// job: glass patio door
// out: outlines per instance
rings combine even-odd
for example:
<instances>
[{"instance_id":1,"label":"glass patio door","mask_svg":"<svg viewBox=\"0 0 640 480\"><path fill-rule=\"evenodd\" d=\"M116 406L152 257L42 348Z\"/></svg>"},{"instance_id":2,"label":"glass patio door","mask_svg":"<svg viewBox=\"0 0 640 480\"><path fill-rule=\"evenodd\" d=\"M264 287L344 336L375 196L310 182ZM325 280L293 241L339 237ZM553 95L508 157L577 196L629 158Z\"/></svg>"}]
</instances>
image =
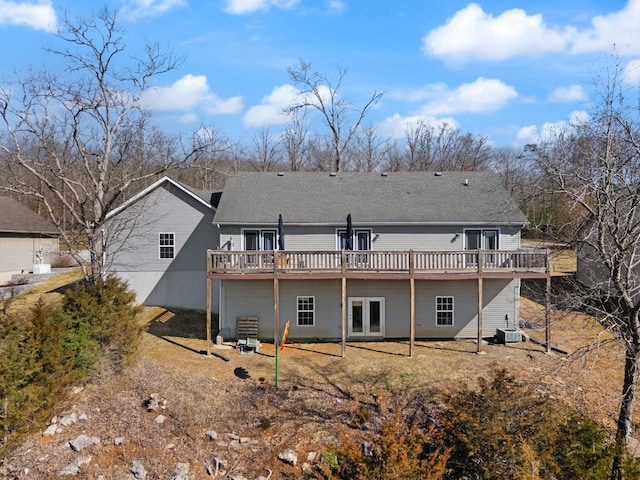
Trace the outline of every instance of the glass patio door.
<instances>
[{"instance_id":1,"label":"glass patio door","mask_svg":"<svg viewBox=\"0 0 640 480\"><path fill-rule=\"evenodd\" d=\"M348 336L359 336L384 337L384 297L350 297L348 300Z\"/></svg>"}]
</instances>

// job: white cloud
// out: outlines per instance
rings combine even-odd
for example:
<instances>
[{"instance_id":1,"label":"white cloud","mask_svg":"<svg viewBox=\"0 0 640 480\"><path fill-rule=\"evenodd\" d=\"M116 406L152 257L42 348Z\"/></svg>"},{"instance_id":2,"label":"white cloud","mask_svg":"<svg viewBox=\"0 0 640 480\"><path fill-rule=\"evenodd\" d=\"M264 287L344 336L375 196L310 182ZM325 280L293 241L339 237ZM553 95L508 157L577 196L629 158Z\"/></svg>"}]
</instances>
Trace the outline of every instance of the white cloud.
<instances>
[{"instance_id":1,"label":"white cloud","mask_svg":"<svg viewBox=\"0 0 640 480\"><path fill-rule=\"evenodd\" d=\"M566 48L573 29L569 28L562 29L546 27L541 14L529 15L522 9L514 9L508 10L495 17L483 11L478 4L473 3L460 10L443 25L432 30L423 40L422 49L425 54L454 62L472 60L500 61L517 56L559 52Z\"/></svg>"},{"instance_id":2,"label":"white cloud","mask_svg":"<svg viewBox=\"0 0 640 480\"><path fill-rule=\"evenodd\" d=\"M121 11L123 18L128 19L142 17L161 15L177 7L186 7L187 3L186 0L127 0Z\"/></svg>"},{"instance_id":3,"label":"white cloud","mask_svg":"<svg viewBox=\"0 0 640 480\"><path fill-rule=\"evenodd\" d=\"M298 89L291 85L287 84L273 88L271 93L263 98L261 103L250 108L244 116L244 124L250 127L260 127L285 124L288 120L287 116L282 113L283 109L287 108L300 93Z\"/></svg>"},{"instance_id":4,"label":"white cloud","mask_svg":"<svg viewBox=\"0 0 640 480\"><path fill-rule=\"evenodd\" d=\"M450 89L446 84L442 83L429 84L421 89L393 93L395 97L414 102L421 101L427 101L422 108L422 114L429 116L447 115L464 112L480 113L496 111L503 107L510 100L519 96L514 88L497 79L487 79L479 76L474 82L463 84L454 89Z\"/></svg>"},{"instance_id":5,"label":"white cloud","mask_svg":"<svg viewBox=\"0 0 640 480\"><path fill-rule=\"evenodd\" d=\"M640 39L637 34L640 29L640 0L629 0L626 6L621 10L604 15L595 16L591 21L591 28L578 32L572 46L571 53L585 53L601 51L608 52L615 46L622 54L640 54Z\"/></svg>"},{"instance_id":6,"label":"white cloud","mask_svg":"<svg viewBox=\"0 0 640 480\"><path fill-rule=\"evenodd\" d=\"M337 14L341 14L345 10L346 6L345 2L341 0L329 0L329 11L332 13Z\"/></svg>"},{"instance_id":7,"label":"white cloud","mask_svg":"<svg viewBox=\"0 0 640 480\"><path fill-rule=\"evenodd\" d=\"M424 123L438 128L444 124L457 129L458 124L454 118L438 118L421 115L405 116L396 113L376 124L376 132L385 137L396 139L405 138L408 129L414 127L420 123Z\"/></svg>"},{"instance_id":8,"label":"white cloud","mask_svg":"<svg viewBox=\"0 0 640 480\"><path fill-rule=\"evenodd\" d=\"M21 26L25 26L39 30L53 32L57 30L57 17L51 0L44 0L34 3L8 1L0 0L0 26L10 25Z\"/></svg>"},{"instance_id":9,"label":"white cloud","mask_svg":"<svg viewBox=\"0 0 640 480\"><path fill-rule=\"evenodd\" d=\"M422 50L425 55L445 60L452 63L478 60L496 62L522 56L531 56L556 53L579 54L601 52L609 52L615 47L622 55L640 54L640 37L636 34L640 29L640 0L629 0L621 10L593 17L588 28L578 28L572 25L548 26L541 14L530 14L522 9L509 9L495 16L486 12L477 3L472 3L457 12L442 25L430 31L422 40Z\"/></svg>"},{"instance_id":10,"label":"white cloud","mask_svg":"<svg viewBox=\"0 0 640 480\"><path fill-rule=\"evenodd\" d=\"M206 76L196 76L188 74L168 87L153 87L146 91L143 98L143 103L152 110L165 111L187 112L182 121L186 121L194 117L187 115L194 110L202 110L212 115L237 113L242 110L242 98L238 96L223 99L209 89Z\"/></svg>"},{"instance_id":11,"label":"white cloud","mask_svg":"<svg viewBox=\"0 0 640 480\"><path fill-rule=\"evenodd\" d=\"M178 122L178 123L183 124L189 124L194 123L198 121L198 117L196 113L195 112L191 112L186 114L179 117Z\"/></svg>"},{"instance_id":12,"label":"white cloud","mask_svg":"<svg viewBox=\"0 0 640 480\"><path fill-rule=\"evenodd\" d=\"M284 9L288 9L292 8L298 4L300 0L225 0L225 6L224 10L228 13L233 14L247 14L259 11L265 11L273 7Z\"/></svg>"},{"instance_id":13,"label":"white cloud","mask_svg":"<svg viewBox=\"0 0 640 480\"><path fill-rule=\"evenodd\" d=\"M587 99L587 96L582 86L580 85L574 84L569 86L556 88L548 97L549 101L556 103L570 103L583 101Z\"/></svg>"},{"instance_id":14,"label":"white cloud","mask_svg":"<svg viewBox=\"0 0 640 480\"><path fill-rule=\"evenodd\" d=\"M557 122L546 122L539 128L534 125L523 127L519 130L516 136L517 142L522 145L527 144L538 144L552 139L560 132L571 128L570 122L565 121L561 121Z\"/></svg>"},{"instance_id":15,"label":"white cloud","mask_svg":"<svg viewBox=\"0 0 640 480\"><path fill-rule=\"evenodd\" d=\"M640 59L631 59L627 64L624 70L623 77L624 82L628 84L636 85L640 85Z\"/></svg>"},{"instance_id":16,"label":"white cloud","mask_svg":"<svg viewBox=\"0 0 640 480\"><path fill-rule=\"evenodd\" d=\"M552 139L562 131L570 130L574 127L588 120L589 116L587 112L581 110L571 112L568 120L553 122L546 122L540 127L535 125L531 125L520 128L516 135L517 144L522 145L532 143L540 143Z\"/></svg>"}]
</instances>

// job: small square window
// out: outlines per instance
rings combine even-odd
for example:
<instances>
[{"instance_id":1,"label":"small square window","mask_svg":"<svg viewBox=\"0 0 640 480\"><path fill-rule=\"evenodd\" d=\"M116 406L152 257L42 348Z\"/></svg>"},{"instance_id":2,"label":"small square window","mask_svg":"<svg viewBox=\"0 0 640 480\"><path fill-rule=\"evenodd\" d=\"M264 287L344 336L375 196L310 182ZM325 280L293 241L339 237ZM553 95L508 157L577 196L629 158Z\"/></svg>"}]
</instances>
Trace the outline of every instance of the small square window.
<instances>
[{"instance_id":1,"label":"small square window","mask_svg":"<svg viewBox=\"0 0 640 480\"><path fill-rule=\"evenodd\" d=\"M315 297L311 296L298 296L297 299L297 324L300 326L314 326L315 308Z\"/></svg>"},{"instance_id":2,"label":"small square window","mask_svg":"<svg viewBox=\"0 0 640 480\"><path fill-rule=\"evenodd\" d=\"M175 233L159 233L159 259L170 259L174 258L175 252Z\"/></svg>"},{"instance_id":3,"label":"small square window","mask_svg":"<svg viewBox=\"0 0 640 480\"><path fill-rule=\"evenodd\" d=\"M450 296L444 297L436 297L436 326L453 326L454 322L454 297Z\"/></svg>"}]
</instances>

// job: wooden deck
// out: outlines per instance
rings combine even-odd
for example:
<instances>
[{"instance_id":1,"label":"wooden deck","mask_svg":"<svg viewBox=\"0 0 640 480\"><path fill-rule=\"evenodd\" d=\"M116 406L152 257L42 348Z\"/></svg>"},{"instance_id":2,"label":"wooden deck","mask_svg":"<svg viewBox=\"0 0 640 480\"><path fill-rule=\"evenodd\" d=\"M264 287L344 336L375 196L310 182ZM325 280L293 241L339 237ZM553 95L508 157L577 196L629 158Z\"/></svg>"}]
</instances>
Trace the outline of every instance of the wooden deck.
<instances>
[{"instance_id":1,"label":"wooden deck","mask_svg":"<svg viewBox=\"0 0 640 480\"><path fill-rule=\"evenodd\" d=\"M436 251L268 251L230 251L208 250L208 274L210 278L268 278L275 275L285 278L293 278L304 273L306 278L332 278L336 277L381 278L455 278L483 276L488 277L543 277L549 275L549 256L547 250Z\"/></svg>"}]
</instances>

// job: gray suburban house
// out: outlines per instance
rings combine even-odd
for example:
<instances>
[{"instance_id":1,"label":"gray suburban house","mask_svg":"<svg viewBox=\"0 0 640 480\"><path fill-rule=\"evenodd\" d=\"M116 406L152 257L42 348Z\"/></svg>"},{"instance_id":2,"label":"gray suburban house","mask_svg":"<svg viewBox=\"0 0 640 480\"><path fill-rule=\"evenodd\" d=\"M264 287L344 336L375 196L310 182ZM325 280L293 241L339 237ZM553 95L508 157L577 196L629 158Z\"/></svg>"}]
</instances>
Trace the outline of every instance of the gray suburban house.
<instances>
[{"instance_id":1,"label":"gray suburban house","mask_svg":"<svg viewBox=\"0 0 640 480\"><path fill-rule=\"evenodd\" d=\"M208 308L219 313L219 333L226 338L237 338L239 323L251 319L257 323L259 339L278 339L285 321L290 321L289 338L297 340L341 340L344 348L345 341L395 339L417 339L492 338L497 330L517 327L521 278L549 278L547 252L520 249L520 235L528 220L502 186L500 179L490 172L324 173L280 173L239 173L229 176L213 221L220 229L207 255L207 284L212 293ZM215 290L219 289L219 305L215 305Z\"/></svg>"},{"instance_id":2,"label":"gray suburban house","mask_svg":"<svg viewBox=\"0 0 640 480\"><path fill-rule=\"evenodd\" d=\"M54 256L58 254L59 248L59 232L53 224L18 201L9 197L0 197L0 256L0 281L4 282L10 279L12 274L19 273L29 273L37 263L45 263L50 264Z\"/></svg>"},{"instance_id":3,"label":"gray suburban house","mask_svg":"<svg viewBox=\"0 0 640 480\"><path fill-rule=\"evenodd\" d=\"M205 287L207 275L205 258L207 250L216 245L218 232L213 219L220 193L209 190L204 191L192 189L168 177L164 177L136 195L108 214L105 234L107 249L108 271L128 282L131 289L136 292L138 303L161 306L205 310L207 305L207 292ZM218 300L214 289L214 301Z\"/></svg>"}]
</instances>

